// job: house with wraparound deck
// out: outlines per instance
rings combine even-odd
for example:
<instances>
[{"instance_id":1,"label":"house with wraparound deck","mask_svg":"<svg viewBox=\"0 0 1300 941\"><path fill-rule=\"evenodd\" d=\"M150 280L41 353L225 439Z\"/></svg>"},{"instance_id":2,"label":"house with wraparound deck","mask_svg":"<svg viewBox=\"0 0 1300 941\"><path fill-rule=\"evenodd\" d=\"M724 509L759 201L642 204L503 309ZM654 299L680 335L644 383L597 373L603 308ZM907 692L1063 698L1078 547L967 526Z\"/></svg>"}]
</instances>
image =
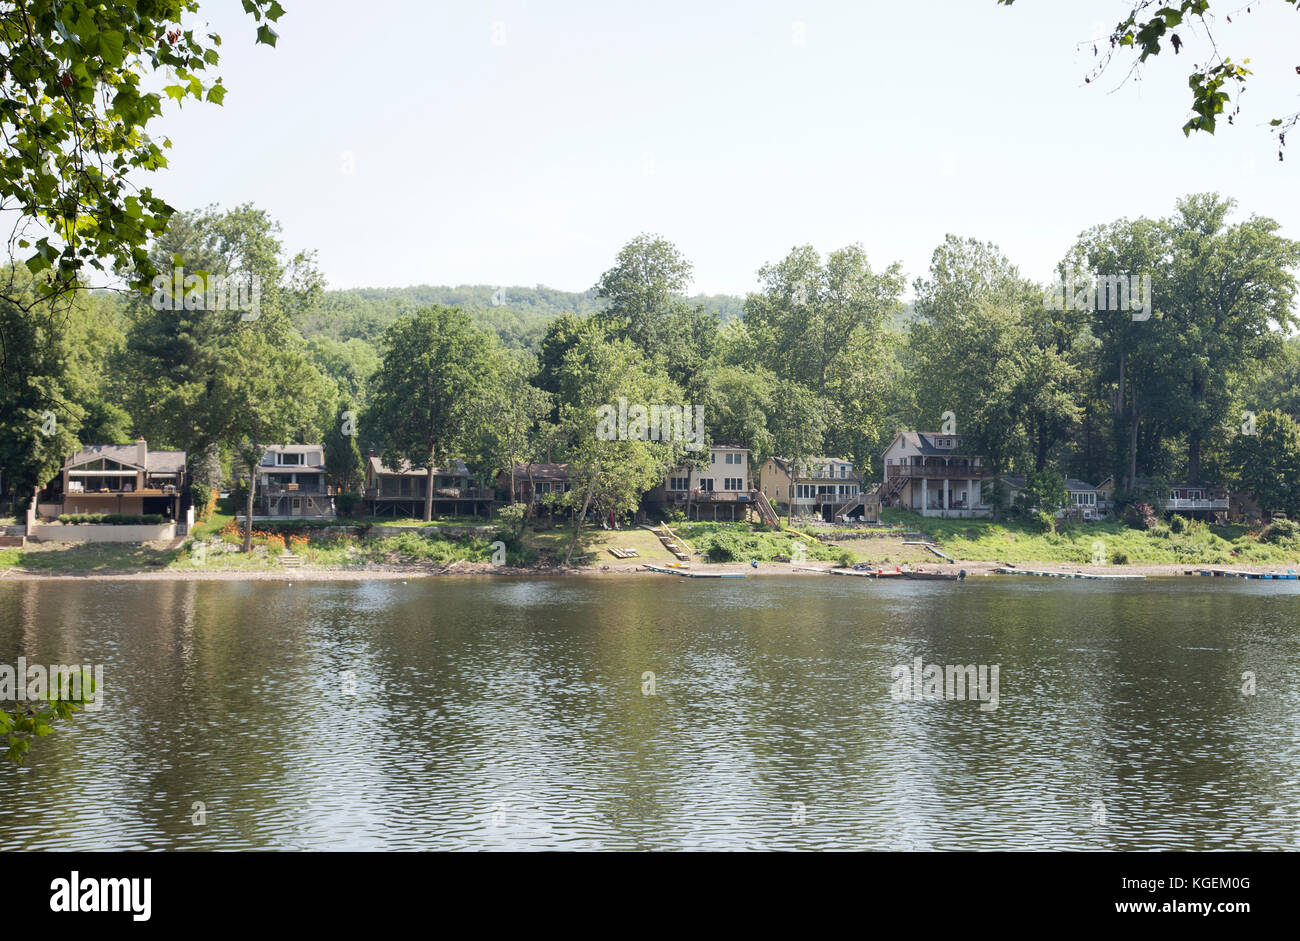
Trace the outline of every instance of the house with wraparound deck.
<instances>
[{"instance_id":1,"label":"house with wraparound deck","mask_svg":"<svg viewBox=\"0 0 1300 941\"><path fill-rule=\"evenodd\" d=\"M884 481L880 491L881 505L908 509L927 517L970 518L991 516L993 508L984 495L984 483L992 481L993 475L983 456L970 452L959 435L928 432L904 431L897 435L883 455Z\"/></svg>"}]
</instances>

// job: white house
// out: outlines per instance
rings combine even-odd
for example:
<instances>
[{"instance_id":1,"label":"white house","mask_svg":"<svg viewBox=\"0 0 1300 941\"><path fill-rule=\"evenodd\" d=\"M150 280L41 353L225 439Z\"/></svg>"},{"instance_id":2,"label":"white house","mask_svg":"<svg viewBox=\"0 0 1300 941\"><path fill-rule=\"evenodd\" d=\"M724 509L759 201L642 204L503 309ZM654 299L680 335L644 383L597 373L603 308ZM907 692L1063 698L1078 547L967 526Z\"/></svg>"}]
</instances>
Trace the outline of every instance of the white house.
<instances>
[{"instance_id":1,"label":"white house","mask_svg":"<svg viewBox=\"0 0 1300 941\"><path fill-rule=\"evenodd\" d=\"M961 436L927 432L904 431L899 433L884 454L884 482L881 492L881 505L909 509L929 517L973 518L991 515L993 507L985 502L981 485L992 476L982 456L970 454L963 446Z\"/></svg>"}]
</instances>

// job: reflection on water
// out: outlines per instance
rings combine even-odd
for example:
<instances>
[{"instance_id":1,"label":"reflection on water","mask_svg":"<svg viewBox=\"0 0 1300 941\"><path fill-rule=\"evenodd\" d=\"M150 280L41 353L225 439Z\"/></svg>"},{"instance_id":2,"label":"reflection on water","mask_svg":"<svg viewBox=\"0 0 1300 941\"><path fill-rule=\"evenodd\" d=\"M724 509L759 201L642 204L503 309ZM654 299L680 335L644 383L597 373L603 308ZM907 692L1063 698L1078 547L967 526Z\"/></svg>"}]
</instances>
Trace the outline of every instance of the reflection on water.
<instances>
[{"instance_id":1,"label":"reflection on water","mask_svg":"<svg viewBox=\"0 0 1300 941\"><path fill-rule=\"evenodd\" d=\"M0 848L169 848L456 849L497 848L1250 849L1300 846L1300 669L1297 585L1196 580L1113 584L982 578L965 583L875 583L865 579L761 578L712 583L648 576L616 579L440 579L348 583L192 582L0 582L0 663L104 663L106 702L34 745L26 768L0 767ZM927 663L1000 665L1000 704L986 713L970 701L894 702L889 671L918 655ZM1240 692L1246 671L1256 673L1257 696Z\"/></svg>"}]
</instances>

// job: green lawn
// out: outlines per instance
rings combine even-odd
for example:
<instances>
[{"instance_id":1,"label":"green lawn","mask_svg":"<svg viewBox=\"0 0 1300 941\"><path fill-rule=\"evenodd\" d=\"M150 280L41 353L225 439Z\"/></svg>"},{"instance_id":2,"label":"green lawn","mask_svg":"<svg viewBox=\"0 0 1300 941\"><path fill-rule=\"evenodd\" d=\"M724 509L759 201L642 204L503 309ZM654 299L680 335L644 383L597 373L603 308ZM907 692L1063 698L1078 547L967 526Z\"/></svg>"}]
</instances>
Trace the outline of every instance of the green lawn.
<instances>
[{"instance_id":1,"label":"green lawn","mask_svg":"<svg viewBox=\"0 0 1300 941\"><path fill-rule=\"evenodd\" d=\"M881 513L887 522L913 525L932 537L944 552L960 560L978 561L1089 563L1102 558L1108 563L1177 564L1294 564L1300 560L1300 546L1263 543L1240 526L1211 526L1195 523L1182 533L1172 532L1166 525L1150 532L1131 528L1117 521L1060 524L1058 533L1041 533L1030 521L950 520L923 517L906 511L888 508Z\"/></svg>"},{"instance_id":2,"label":"green lawn","mask_svg":"<svg viewBox=\"0 0 1300 941\"><path fill-rule=\"evenodd\" d=\"M10 556L8 562L0 558L0 567L16 567L35 572L103 572L144 571L166 567L179 557L181 551L168 549L159 544L113 543L65 543L44 542L29 544L22 549L0 550L0 557Z\"/></svg>"}]
</instances>

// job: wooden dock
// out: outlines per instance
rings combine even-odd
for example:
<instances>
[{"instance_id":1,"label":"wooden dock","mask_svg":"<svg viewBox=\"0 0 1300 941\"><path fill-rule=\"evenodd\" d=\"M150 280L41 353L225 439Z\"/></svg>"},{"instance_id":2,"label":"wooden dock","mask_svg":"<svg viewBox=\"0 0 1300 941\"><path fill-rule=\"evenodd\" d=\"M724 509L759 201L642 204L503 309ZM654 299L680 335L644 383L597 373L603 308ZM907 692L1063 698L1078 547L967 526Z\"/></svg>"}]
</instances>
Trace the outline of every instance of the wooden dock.
<instances>
[{"instance_id":1,"label":"wooden dock","mask_svg":"<svg viewBox=\"0 0 1300 941\"><path fill-rule=\"evenodd\" d=\"M716 573L712 572L694 572L645 564L644 568L654 573L676 575L689 578L747 578L745 574Z\"/></svg>"},{"instance_id":2,"label":"wooden dock","mask_svg":"<svg viewBox=\"0 0 1300 941\"><path fill-rule=\"evenodd\" d=\"M1292 570L1286 573L1269 573L1247 572L1238 570L1222 569L1211 569L1188 570L1186 574L1198 574L1202 576L1240 578L1260 580L1300 580L1300 575Z\"/></svg>"},{"instance_id":3,"label":"wooden dock","mask_svg":"<svg viewBox=\"0 0 1300 941\"><path fill-rule=\"evenodd\" d=\"M1000 567L995 570L996 574L1060 578L1066 578L1094 580L1118 580L1122 581L1145 580L1146 576L1139 574L1110 574L1059 572Z\"/></svg>"}]
</instances>

